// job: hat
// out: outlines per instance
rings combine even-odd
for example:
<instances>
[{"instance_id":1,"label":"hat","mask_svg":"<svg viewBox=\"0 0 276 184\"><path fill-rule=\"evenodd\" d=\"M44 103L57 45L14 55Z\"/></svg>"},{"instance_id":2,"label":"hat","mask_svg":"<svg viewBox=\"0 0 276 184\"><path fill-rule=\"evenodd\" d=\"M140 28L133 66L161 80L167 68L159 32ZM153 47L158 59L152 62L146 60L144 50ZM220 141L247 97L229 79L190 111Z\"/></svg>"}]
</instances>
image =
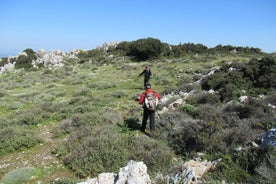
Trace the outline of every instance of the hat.
<instances>
[{"instance_id":1,"label":"hat","mask_svg":"<svg viewBox=\"0 0 276 184\"><path fill-rule=\"evenodd\" d=\"M147 84L146 87L147 89L151 88L151 84Z\"/></svg>"}]
</instances>

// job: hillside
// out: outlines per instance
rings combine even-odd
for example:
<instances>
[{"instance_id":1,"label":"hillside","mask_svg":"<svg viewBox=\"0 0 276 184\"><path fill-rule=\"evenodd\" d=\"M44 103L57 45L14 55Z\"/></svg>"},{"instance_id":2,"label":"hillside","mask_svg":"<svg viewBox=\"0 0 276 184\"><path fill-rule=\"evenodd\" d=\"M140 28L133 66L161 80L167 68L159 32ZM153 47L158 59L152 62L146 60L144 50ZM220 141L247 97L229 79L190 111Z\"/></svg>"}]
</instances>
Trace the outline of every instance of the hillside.
<instances>
[{"instance_id":1,"label":"hillside","mask_svg":"<svg viewBox=\"0 0 276 184\"><path fill-rule=\"evenodd\" d=\"M202 178L204 181L219 182L223 180L227 182L256 183L263 181L271 184L275 178L275 150L271 149L265 150L261 149L261 137L268 130L275 127L276 120L275 113L275 101L276 97L275 88L275 56L262 53L244 53L240 54L235 52L223 53L196 54L192 53L171 57L149 57L143 54L143 61L117 51L103 53L97 49L91 51L82 51L72 57L64 57L60 60L61 66L54 66L49 64L42 66L37 63L37 68L28 67L24 69L18 65L10 71L0 74L1 87L0 92L0 177L4 182L20 180L29 183L53 183L74 183L82 181L89 177L94 177L103 172L116 172L131 160L143 161L147 165L149 173L152 179L159 173L167 174L174 173L183 161L191 159L199 153L203 153L202 159L214 160L221 159L219 166ZM142 119L142 110L137 101L137 97L143 92L143 78L137 77L147 64L151 69L154 75L150 80L153 87L164 97L173 96L160 104L156 120L157 134L156 138L149 138L138 130ZM183 102L170 109L169 105L179 98ZM21 58L21 66L26 66L26 60ZM247 101L241 101L241 97L246 97ZM33 56L38 55L29 51ZM26 59L31 56L27 54Z\"/></svg>"}]
</instances>

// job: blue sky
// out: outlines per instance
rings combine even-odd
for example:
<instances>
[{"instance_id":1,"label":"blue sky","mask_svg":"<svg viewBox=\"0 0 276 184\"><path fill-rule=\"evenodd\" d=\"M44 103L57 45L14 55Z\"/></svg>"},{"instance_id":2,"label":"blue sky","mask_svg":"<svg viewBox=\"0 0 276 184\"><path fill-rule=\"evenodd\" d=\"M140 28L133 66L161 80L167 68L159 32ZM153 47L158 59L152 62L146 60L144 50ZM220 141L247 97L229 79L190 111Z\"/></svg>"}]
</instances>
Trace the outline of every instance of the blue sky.
<instances>
[{"instance_id":1,"label":"blue sky","mask_svg":"<svg viewBox=\"0 0 276 184\"><path fill-rule=\"evenodd\" d=\"M265 52L276 52L276 0L157 0L42 0L0 0L0 54L5 55L15 55L27 48L31 48L35 51L42 48L48 51L55 50L71 51L73 49L91 50L106 42L110 42L133 41L138 39L151 37L159 39L163 42L175 45L182 43L200 43L210 48L220 45L228 45L248 47L256 47L261 49Z\"/></svg>"}]
</instances>

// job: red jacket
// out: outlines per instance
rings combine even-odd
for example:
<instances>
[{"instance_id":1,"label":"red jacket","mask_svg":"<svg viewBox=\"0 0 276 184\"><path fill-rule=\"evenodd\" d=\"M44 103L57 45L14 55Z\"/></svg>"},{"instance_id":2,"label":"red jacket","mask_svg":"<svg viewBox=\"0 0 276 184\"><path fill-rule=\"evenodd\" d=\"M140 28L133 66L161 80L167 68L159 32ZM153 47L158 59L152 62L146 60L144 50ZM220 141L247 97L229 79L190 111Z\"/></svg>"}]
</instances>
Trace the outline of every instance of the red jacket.
<instances>
[{"instance_id":1,"label":"red jacket","mask_svg":"<svg viewBox=\"0 0 276 184\"><path fill-rule=\"evenodd\" d=\"M149 94L154 93L155 95L158 99L159 101L161 98L161 96L157 93L159 92L153 91L150 89L146 89L146 91L145 92L141 94L139 101L139 105L140 103L141 105L145 102L144 101L146 94Z\"/></svg>"}]
</instances>

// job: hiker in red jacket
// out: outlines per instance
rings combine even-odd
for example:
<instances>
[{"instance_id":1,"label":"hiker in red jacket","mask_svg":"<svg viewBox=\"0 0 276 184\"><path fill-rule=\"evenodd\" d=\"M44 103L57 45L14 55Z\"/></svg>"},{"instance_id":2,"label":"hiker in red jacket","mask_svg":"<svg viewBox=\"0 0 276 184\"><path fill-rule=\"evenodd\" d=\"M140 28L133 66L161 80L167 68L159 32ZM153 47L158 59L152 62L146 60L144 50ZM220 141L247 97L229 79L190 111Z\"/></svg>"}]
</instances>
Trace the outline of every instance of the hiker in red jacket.
<instances>
[{"instance_id":1,"label":"hiker in red jacket","mask_svg":"<svg viewBox=\"0 0 276 184\"><path fill-rule=\"evenodd\" d=\"M158 101L159 99L160 101L161 97L156 91L152 91L151 86L152 85L148 84L146 86L146 91L142 93L139 100L139 104L142 105L143 105L143 118L142 122L141 131L145 133L146 126L147 124L147 120L149 116L150 118L150 136L153 136L155 129L155 112ZM155 104L151 105L153 106L151 107L147 105L148 103L152 103L147 100L150 99L147 97L151 95L152 94L156 97L154 102L151 102Z\"/></svg>"}]
</instances>

